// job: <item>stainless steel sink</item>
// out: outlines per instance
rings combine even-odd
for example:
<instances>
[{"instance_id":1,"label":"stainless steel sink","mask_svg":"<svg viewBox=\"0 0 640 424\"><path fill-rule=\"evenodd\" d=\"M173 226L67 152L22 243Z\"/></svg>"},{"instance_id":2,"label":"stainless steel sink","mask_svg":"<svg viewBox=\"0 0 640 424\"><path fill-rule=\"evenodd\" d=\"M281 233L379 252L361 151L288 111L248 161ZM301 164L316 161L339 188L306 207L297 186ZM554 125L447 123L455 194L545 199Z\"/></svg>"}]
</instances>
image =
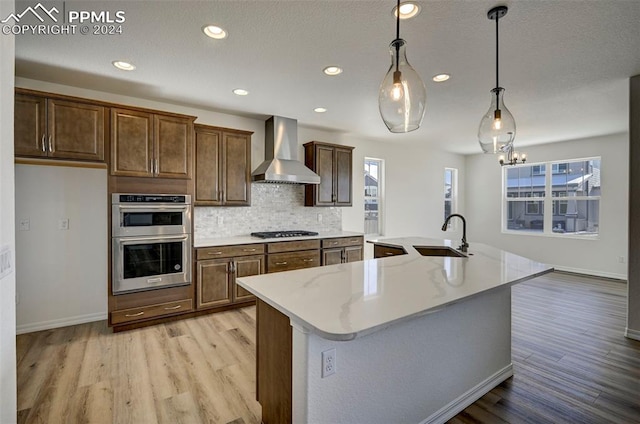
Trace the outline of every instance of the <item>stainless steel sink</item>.
<instances>
[{"instance_id":1,"label":"stainless steel sink","mask_svg":"<svg viewBox=\"0 0 640 424\"><path fill-rule=\"evenodd\" d=\"M468 256L463 253L459 251L449 247L445 246L413 246L416 250L419 253L423 256L429 256L452 257L461 257L465 258Z\"/></svg>"}]
</instances>

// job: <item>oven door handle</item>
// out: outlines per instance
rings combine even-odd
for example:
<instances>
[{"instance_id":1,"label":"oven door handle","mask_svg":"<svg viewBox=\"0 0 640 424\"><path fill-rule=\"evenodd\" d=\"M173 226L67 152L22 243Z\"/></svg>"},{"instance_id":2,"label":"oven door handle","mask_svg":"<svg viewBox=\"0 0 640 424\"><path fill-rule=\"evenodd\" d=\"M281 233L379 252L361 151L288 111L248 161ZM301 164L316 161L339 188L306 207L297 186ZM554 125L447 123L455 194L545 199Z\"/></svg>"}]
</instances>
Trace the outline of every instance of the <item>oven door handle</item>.
<instances>
[{"instance_id":1,"label":"oven door handle","mask_svg":"<svg viewBox=\"0 0 640 424\"><path fill-rule=\"evenodd\" d=\"M151 237L117 237L117 244L124 245L137 244L141 242L153 242L174 241L178 241L187 240L189 237L188 233L183 235L174 235Z\"/></svg>"},{"instance_id":2,"label":"oven door handle","mask_svg":"<svg viewBox=\"0 0 640 424\"><path fill-rule=\"evenodd\" d=\"M190 205L188 204L164 205L155 205L151 204L139 205L125 205L121 204L116 206L122 210L128 210L145 211L150 210L154 211L163 210L176 210L180 211L184 210L184 211L188 210Z\"/></svg>"}]
</instances>

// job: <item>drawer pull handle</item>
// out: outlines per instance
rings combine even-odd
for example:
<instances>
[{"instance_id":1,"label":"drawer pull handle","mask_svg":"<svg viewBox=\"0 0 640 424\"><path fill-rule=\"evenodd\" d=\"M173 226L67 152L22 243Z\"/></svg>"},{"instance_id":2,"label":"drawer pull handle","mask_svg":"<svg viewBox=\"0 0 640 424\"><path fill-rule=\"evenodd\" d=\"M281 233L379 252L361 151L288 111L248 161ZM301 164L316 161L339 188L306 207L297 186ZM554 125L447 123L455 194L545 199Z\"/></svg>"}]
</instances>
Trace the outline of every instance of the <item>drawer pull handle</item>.
<instances>
[{"instance_id":1,"label":"drawer pull handle","mask_svg":"<svg viewBox=\"0 0 640 424\"><path fill-rule=\"evenodd\" d=\"M308 259L303 259L304 262L312 262L315 260L311 258L306 258Z\"/></svg>"},{"instance_id":2,"label":"drawer pull handle","mask_svg":"<svg viewBox=\"0 0 640 424\"><path fill-rule=\"evenodd\" d=\"M250 249L243 249L244 252L254 252L257 250L254 248Z\"/></svg>"},{"instance_id":3,"label":"drawer pull handle","mask_svg":"<svg viewBox=\"0 0 640 424\"><path fill-rule=\"evenodd\" d=\"M224 252L218 251L214 252L209 252L206 254L211 255L220 255Z\"/></svg>"},{"instance_id":4,"label":"drawer pull handle","mask_svg":"<svg viewBox=\"0 0 640 424\"><path fill-rule=\"evenodd\" d=\"M287 262L285 261L283 262L277 262L274 264L279 265L287 265Z\"/></svg>"},{"instance_id":5,"label":"drawer pull handle","mask_svg":"<svg viewBox=\"0 0 640 424\"><path fill-rule=\"evenodd\" d=\"M386 255L391 256L395 255L395 253L391 252L385 252Z\"/></svg>"},{"instance_id":6,"label":"drawer pull handle","mask_svg":"<svg viewBox=\"0 0 640 424\"><path fill-rule=\"evenodd\" d=\"M170 307L165 307L164 310L176 310L181 308L183 306L181 305L176 305L178 306Z\"/></svg>"},{"instance_id":7,"label":"drawer pull handle","mask_svg":"<svg viewBox=\"0 0 640 424\"><path fill-rule=\"evenodd\" d=\"M151 284L154 283L161 282L162 280L161 276L156 278L153 278L147 279L147 283Z\"/></svg>"},{"instance_id":8,"label":"drawer pull handle","mask_svg":"<svg viewBox=\"0 0 640 424\"><path fill-rule=\"evenodd\" d=\"M339 243L336 241L331 242L332 245L336 245Z\"/></svg>"},{"instance_id":9,"label":"drawer pull handle","mask_svg":"<svg viewBox=\"0 0 640 424\"><path fill-rule=\"evenodd\" d=\"M141 311L141 312L134 314L126 314L125 317L135 317L142 316L144 313L144 311Z\"/></svg>"}]
</instances>

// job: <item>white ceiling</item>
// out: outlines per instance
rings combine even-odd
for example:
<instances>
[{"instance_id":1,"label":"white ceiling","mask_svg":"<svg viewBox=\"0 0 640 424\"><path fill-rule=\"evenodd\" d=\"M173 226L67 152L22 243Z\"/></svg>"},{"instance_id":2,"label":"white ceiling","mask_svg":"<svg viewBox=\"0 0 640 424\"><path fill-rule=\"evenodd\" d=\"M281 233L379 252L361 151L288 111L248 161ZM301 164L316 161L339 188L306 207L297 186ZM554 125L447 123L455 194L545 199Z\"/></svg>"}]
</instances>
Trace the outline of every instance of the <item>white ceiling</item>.
<instances>
[{"instance_id":1,"label":"white ceiling","mask_svg":"<svg viewBox=\"0 0 640 424\"><path fill-rule=\"evenodd\" d=\"M517 121L516 147L628 131L628 78L640 73L640 0L514 0L502 2L493 0L443 0L419 1L423 9L417 17L401 22L401 37L407 41L407 57L427 85L427 111L421 129L407 134L389 134L380 117L377 103L378 87L390 64L388 46L395 36L395 19L391 13L396 1L274 1L268 0L184 1L100 1L80 2L42 1L46 6L56 5L67 10L124 11L123 35L16 36L16 72L17 76L260 118L276 114L297 119L301 125L337 130L367 138L406 143L417 142L436 145L449 151L468 154L481 152L476 139L478 121L489 106L489 92L495 85L495 23L486 18L487 10L502 3L510 7L507 16L500 20L501 85L506 88L505 103ZM224 27L229 33L227 40L213 40L202 34L201 26L212 23ZM117 59L132 61L138 68L132 72L117 71L110 63ZM344 67L344 73L336 77L325 76L321 70L329 64ZM444 71L453 77L445 83L433 83L431 77ZM35 5L36 1L16 1L16 13ZM250 96L238 97L230 91L238 87L250 90ZM312 111L318 105L329 109L322 115Z\"/></svg>"}]
</instances>

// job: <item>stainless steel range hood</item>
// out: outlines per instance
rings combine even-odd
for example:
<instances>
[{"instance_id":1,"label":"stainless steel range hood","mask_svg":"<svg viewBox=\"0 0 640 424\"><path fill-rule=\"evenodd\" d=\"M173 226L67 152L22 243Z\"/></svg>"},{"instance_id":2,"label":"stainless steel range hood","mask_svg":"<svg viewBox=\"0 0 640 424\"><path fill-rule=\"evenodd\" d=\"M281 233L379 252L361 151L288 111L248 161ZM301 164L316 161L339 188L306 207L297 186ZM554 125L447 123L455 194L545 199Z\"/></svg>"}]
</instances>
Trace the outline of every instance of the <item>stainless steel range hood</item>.
<instances>
[{"instance_id":1,"label":"stainless steel range hood","mask_svg":"<svg viewBox=\"0 0 640 424\"><path fill-rule=\"evenodd\" d=\"M252 180L256 182L288 184L320 184L319 176L297 160L298 155L297 120L283 117L273 116L265 122L265 161L252 172Z\"/></svg>"}]
</instances>

